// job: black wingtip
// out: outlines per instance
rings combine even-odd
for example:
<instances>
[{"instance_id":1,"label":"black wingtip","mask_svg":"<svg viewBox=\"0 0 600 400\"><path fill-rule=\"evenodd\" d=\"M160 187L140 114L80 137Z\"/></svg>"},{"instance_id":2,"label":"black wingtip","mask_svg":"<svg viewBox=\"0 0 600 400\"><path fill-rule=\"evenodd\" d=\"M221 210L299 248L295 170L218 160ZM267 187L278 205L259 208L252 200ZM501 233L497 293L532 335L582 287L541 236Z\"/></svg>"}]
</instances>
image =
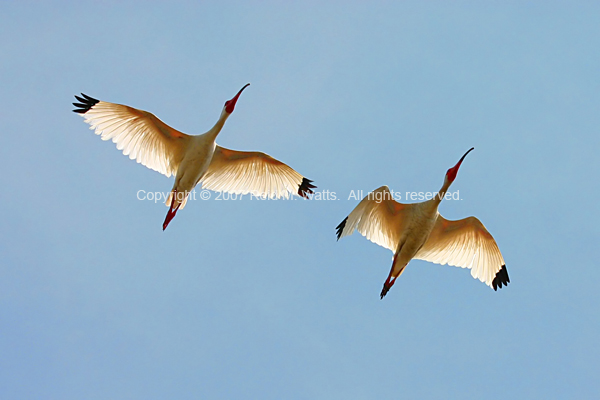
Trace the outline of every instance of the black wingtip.
<instances>
[{"instance_id":1,"label":"black wingtip","mask_svg":"<svg viewBox=\"0 0 600 400\"><path fill-rule=\"evenodd\" d=\"M502 285L507 286L510 281L507 271L506 267L504 264L502 267L497 273L493 281L492 280L492 285L494 290L497 291L498 288L502 288Z\"/></svg>"},{"instance_id":2,"label":"black wingtip","mask_svg":"<svg viewBox=\"0 0 600 400\"><path fill-rule=\"evenodd\" d=\"M347 217L336 227L337 233L336 231L337 236L337 240L339 240L340 239L346 224L348 219L348 217Z\"/></svg>"},{"instance_id":3,"label":"black wingtip","mask_svg":"<svg viewBox=\"0 0 600 400\"><path fill-rule=\"evenodd\" d=\"M75 94L75 98L81 103L71 103L77 108L71 111L78 113L83 114L84 114L88 111L95 105L100 101L98 100L93 98L82 93L80 94L84 97L80 97L76 95Z\"/></svg>"},{"instance_id":4,"label":"black wingtip","mask_svg":"<svg viewBox=\"0 0 600 400\"><path fill-rule=\"evenodd\" d=\"M316 188L316 186L311 184L313 181L306 178L303 178L303 179L298 189L298 195L304 198L309 199L308 194L312 194L314 193L312 189Z\"/></svg>"}]
</instances>

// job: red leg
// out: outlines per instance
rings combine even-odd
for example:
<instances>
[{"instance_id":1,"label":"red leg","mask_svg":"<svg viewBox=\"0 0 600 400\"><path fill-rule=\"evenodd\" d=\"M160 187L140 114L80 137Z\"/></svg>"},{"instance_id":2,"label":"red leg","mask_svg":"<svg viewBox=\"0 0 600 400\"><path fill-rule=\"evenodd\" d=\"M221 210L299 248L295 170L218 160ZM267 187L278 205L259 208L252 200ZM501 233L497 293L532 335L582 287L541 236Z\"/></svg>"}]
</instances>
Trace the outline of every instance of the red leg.
<instances>
[{"instance_id":1,"label":"red leg","mask_svg":"<svg viewBox=\"0 0 600 400\"><path fill-rule=\"evenodd\" d=\"M381 297L381 299L383 299L387 293L394 284L396 279L396 277L392 277L390 272L390 274L387 279L383 286L383 288L380 295Z\"/></svg>"},{"instance_id":2,"label":"red leg","mask_svg":"<svg viewBox=\"0 0 600 400\"><path fill-rule=\"evenodd\" d=\"M387 293L394 284L396 279L400 274L402 271L395 276L397 277L392 277L392 275L397 259L399 253L396 253L393 258L392 266L390 272L386 281L383 286L383 288L380 295L382 300L384 298Z\"/></svg>"},{"instance_id":3,"label":"red leg","mask_svg":"<svg viewBox=\"0 0 600 400\"><path fill-rule=\"evenodd\" d=\"M180 202L174 210L174 206L173 208L176 199L177 191L174 191L170 208L166 216L165 220L163 224L163 231L166 229L170 222L175 216L181 204Z\"/></svg>"}]
</instances>

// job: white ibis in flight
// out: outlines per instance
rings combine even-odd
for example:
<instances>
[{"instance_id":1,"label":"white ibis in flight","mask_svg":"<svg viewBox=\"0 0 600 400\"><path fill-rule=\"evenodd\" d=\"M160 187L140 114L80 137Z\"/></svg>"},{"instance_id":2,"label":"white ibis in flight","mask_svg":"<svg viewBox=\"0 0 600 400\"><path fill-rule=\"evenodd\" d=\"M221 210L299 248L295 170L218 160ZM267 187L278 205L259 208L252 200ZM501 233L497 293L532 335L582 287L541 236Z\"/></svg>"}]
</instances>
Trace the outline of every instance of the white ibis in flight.
<instances>
[{"instance_id":1,"label":"white ibis in flight","mask_svg":"<svg viewBox=\"0 0 600 400\"><path fill-rule=\"evenodd\" d=\"M470 148L462 157L456 165L448 170L442 187L432 199L420 203L404 204L396 202L387 186L383 186L370 193L356 207L336 228L338 240L353 233L355 229L369 240L394 252L391 270L380 295L383 298L412 259L419 259L439 264L471 269L471 275L496 290L510 282L504 260L494 239L482 223L475 216L453 221L445 219L438 213L438 206L457 175L460 166L466 156L474 148Z\"/></svg>"},{"instance_id":2,"label":"white ibis in flight","mask_svg":"<svg viewBox=\"0 0 600 400\"><path fill-rule=\"evenodd\" d=\"M225 102L221 115L215 125L203 135L187 135L167 125L151 113L124 105L100 101L84 94L74 97L80 102L72 104L78 108L73 111L82 115L91 128L104 140L111 139L123 153L139 163L168 177L175 174L175 182L165 205L170 207L163 224L163 231L181 208L185 206L189 193L200 182L203 188L235 194L250 194L271 198L289 197L291 193L307 198L315 186L307 179L287 165L262 152L245 152L228 149L217 145L215 140L228 118L233 112L239 97L247 84L230 100Z\"/></svg>"}]
</instances>

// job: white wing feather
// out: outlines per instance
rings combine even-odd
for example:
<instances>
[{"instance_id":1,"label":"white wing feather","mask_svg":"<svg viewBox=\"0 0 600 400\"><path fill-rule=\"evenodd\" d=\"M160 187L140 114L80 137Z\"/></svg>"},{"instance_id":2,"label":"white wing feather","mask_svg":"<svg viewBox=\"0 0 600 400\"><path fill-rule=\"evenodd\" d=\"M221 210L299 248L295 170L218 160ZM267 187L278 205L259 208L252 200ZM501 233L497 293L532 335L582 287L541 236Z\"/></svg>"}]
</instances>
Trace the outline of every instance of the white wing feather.
<instances>
[{"instance_id":1,"label":"white wing feather","mask_svg":"<svg viewBox=\"0 0 600 400\"><path fill-rule=\"evenodd\" d=\"M264 153L258 152L246 152L231 150L217 145L211 162L206 173L201 180L203 188L218 191L222 191L234 194L250 194L272 198L289 198L290 194L297 194L306 198L306 193L312 193L311 189L315 187L305 178L289 166Z\"/></svg>"},{"instance_id":2,"label":"white wing feather","mask_svg":"<svg viewBox=\"0 0 600 400\"><path fill-rule=\"evenodd\" d=\"M476 217L469 217L461 220L453 221L447 220L439 214L435 225L427 241L417 253L414 258L439 264L471 269L471 275L491 287L496 276L503 268L508 280L508 276L505 270L505 262L495 241L482 223Z\"/></svg>"},{"instance_id":3,"label":"white wing feather","mask_svg":"<svg viewBox=\"0 0 600 400\"><path fill-rule=\"evenodd\" d=\"M338 227L338 240L343 237L351 235L355 229L369 240L394 252L396 251L399 243L403 225L407 221L406 216L413 204L401 204L394 200L387 186L382 186L367 195Z\"/></svg>"},{"instance_id":4,"label":"white wing feather","mask_svg":"<svg viewBox=\"0 0 600 400\"><path fill-rule=\"evenodd\" d=\"M169 177L176 174L186 146L190 136L171 128L151 113L123 105L99 101L87 110L79 110L86 123L90 124L90 128L104 140L112 140L123 153L145 166Z\"/></svg>"}]
</instances>

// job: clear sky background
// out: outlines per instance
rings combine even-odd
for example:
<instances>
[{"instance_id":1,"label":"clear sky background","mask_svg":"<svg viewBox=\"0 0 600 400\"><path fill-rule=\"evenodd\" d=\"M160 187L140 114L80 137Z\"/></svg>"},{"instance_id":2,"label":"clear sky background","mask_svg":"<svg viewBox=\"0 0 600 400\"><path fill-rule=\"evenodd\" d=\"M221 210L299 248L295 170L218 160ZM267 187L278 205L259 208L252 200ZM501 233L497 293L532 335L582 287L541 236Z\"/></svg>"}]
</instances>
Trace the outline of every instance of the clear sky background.
<instances>
[{"instance_id":1,"label":"clear sky background","mask_svg":"<svg viewBox=\"0 0 600 400\"><path fill-rule=\"evenodd\" d=\"M599 398L600 329L597 207L600 139L600 6L593 2L239 2L5 2L0 5L0 126L2 133L0 191L0 397L8 399L347 399L419 398L502 399ZM148 110L178 130L199 135L213 126L225 101L250 81L217 142L235 150L261 150L285 162L315 182L319 189L336 193L336 201L216 201L190 201L163 233L166 206L136 199L137 190L168 192L173 181L134 162L92 133L72 108L73 95L83 92L97 98ZM439 190L447 170L473 145L450 191L459 190L461 201L443 201L439 211L450 220L476 215L493 234L505 258L511 283L497 292L471 277L467 270L414 260L383 301L378 296L391 264L392 253L357 234L336 243L335 228L357 204L350 191L367 192L385 184L399 192Z\"/></svg>"}]
</instances>

